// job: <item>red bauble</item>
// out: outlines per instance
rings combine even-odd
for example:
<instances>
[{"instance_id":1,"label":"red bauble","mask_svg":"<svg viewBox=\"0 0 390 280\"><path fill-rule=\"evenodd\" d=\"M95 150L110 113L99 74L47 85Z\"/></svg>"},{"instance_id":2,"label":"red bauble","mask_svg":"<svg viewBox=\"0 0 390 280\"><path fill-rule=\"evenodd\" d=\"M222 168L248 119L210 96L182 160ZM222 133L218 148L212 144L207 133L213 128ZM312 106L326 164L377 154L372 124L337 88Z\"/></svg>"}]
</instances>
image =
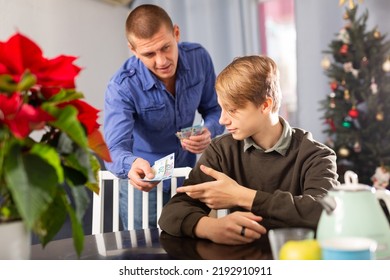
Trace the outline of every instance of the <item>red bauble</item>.
<instances>
[{"instance_id":1,"label":"red bauble","mask_svg":"<svg viewBox=\"0 0 390 280\"><path fill-rule=\"evenodd\" d=\"M338 83L334 81L335 82L330 83L330 86L333 92L334 91L337 89L338 85Z\"/></svg>"},{"instance_id":2,"label":"red bauble","mask_svg":"<svg viewBox=\"0 0 390 280\"><path fill-rule=\"evenodd\" d=\"M359 112L354 106L348 113L348 115L352 118L357 118L359 116Z\"/></svg>"},{"instance_id":3,"label":"red bauble","mask_svg":"<svg viewBox=\"0 0 390 280\"><path fill-rule=\"evenodd\" d=\"M339 53L344 55L348 53L348 48L349 48L347 44L343 44L340 49L339 51L341 52Z\"/></svg>"}]
</instances>

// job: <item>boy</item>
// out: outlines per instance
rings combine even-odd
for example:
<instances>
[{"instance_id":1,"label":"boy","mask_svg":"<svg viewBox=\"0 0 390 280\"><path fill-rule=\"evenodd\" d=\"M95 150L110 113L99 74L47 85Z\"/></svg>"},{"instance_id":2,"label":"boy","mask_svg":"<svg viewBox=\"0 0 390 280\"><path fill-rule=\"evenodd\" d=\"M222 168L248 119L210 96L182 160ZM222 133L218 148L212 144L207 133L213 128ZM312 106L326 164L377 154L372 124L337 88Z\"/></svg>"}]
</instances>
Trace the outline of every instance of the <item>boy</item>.
<instances>
[{"instance_id":1,"label":"boy","mask_svg":"<svg viewBox=\"0 0 390 280\"><path fill-rule=\"evenodd\" d=\"M189 236L207 239L217 243L228 244L242 244L249 243L261 237L267 229L279 227L303 227L316 228L323 207L316 200L324 196L328 190L338 185L336 167L336 155L331 149L313 139L311 133L298 128L293 128L278 114L281 98L278 67L273 60L265 56L247 56L236 59L219 74L216 81L217 98L222 110L219 122L224 125L229 133L216 138L204 152L184 185L164 208L159 223L161 229L174 236ZM223 209L230 208L230 214L220 218L208 217L209 209Z\"/></svg>"}]
</instances>

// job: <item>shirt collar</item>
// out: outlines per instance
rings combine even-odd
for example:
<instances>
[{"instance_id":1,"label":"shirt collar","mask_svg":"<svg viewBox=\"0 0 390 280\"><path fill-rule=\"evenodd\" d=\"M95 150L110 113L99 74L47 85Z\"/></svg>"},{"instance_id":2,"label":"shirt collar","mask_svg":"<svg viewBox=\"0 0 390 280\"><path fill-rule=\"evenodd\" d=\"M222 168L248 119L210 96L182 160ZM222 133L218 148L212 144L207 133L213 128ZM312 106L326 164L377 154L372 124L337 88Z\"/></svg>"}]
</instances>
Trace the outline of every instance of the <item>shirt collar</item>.
<instances>
[{"instance_id":1,"label":"shirt collar","mask_svg":"<svg viewBox=\"0 0 390 280\"><path fill-rule=\"evenodd\" d=\"M275 151L284 156L285 156L290 145L292 136L292 129L288 122L281 117L279 115L279 119L283 127L283 130L281 135L279 139L275 145L269 149L265 150L256 144L251 137L244 139L244 152L248 150L249 148L253 147L256 149L264 151L265 153L269 153Z\"/></svg>"}]
</instances>

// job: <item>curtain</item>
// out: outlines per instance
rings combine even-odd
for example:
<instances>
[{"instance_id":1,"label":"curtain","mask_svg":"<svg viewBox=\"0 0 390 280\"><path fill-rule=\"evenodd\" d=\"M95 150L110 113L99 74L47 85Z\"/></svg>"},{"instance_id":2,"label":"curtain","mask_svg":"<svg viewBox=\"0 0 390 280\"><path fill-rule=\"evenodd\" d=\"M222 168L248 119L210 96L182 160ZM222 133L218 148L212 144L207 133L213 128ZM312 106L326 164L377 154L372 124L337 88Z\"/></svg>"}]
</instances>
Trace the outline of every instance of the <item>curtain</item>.
<instances>
[{"instance_id":1,"label":"curtain","mask_svg":"<svg viewBox=\"0 0 390 280\"><path fill-rule=\"evenodd\" d=\"M217 74L236 57L239 56L260 53L260 48L257 13L257 0L159 0L149 1L135 0L130 7L133 8L142 4L155 4L160 6L166 10L170 15L174 23L179 25L181 32L181 41L187 41L200 43L208 50L213 60L215 68Z\"/></svg>"}]
</instances>

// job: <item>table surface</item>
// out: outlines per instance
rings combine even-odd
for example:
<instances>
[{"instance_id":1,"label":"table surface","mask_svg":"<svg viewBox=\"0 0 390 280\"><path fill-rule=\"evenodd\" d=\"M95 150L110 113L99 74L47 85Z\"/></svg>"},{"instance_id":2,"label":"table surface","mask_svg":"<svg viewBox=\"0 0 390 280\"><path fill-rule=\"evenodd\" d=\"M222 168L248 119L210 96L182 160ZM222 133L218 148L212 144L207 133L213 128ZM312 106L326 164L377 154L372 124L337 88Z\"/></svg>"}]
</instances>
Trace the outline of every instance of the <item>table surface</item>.
<instances>
[{"instance_id":1,"label":"table surface","mask_svg":"<svg viewBox=\"0 0 390 280\"><path fill-rule=\"evenodd\" d=\"M31 249L31 259L50 260L56 259L113 259L124 260L128 259L137 260L158 260L162 259L169 260L173 259L188 260L194 259L197 260L230 260L259 259L268 260L272 258L268 237L264 236L258 240L252 243L244 245L220 245L207 240L188 238L180 238L172 236L158 229L146 229L144 230L138 230L114 232L85 236L84 243L84 249L80 257L78 258L73 246L73 240L70 238L52 241L43 248L41 244L33 245Z\"/></svg>"}]
</instances>

